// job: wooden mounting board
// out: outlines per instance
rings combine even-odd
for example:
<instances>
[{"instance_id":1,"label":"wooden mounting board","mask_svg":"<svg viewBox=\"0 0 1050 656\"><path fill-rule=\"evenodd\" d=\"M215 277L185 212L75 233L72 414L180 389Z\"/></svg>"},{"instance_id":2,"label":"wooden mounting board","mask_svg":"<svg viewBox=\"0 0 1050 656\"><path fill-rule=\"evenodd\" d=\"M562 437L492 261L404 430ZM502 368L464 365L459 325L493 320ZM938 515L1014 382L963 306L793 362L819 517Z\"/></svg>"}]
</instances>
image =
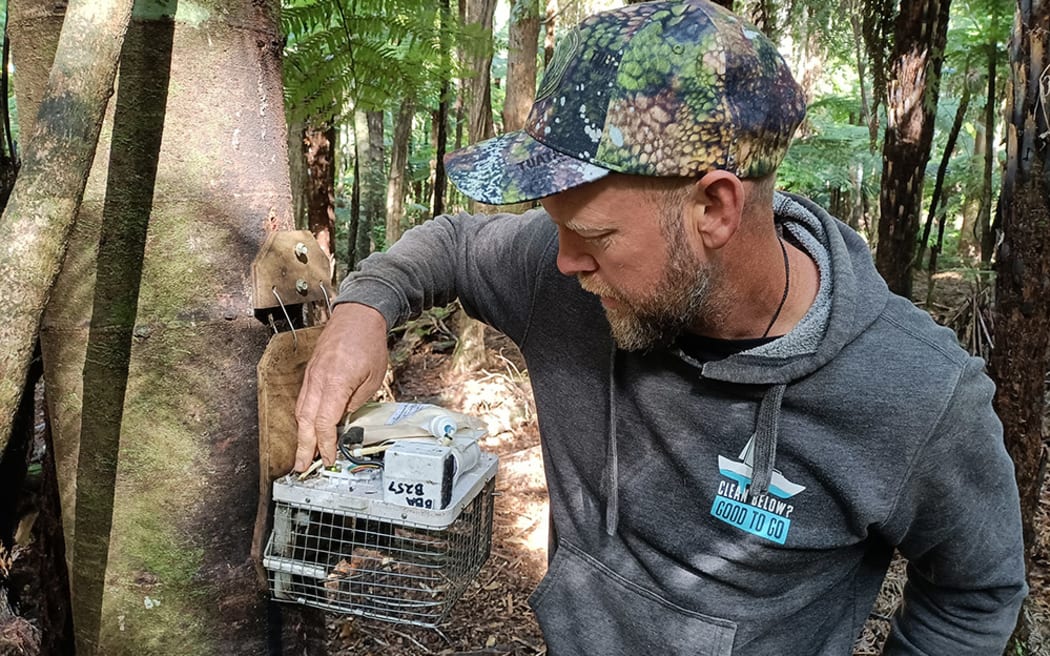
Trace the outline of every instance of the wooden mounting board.
<instances>
[{"instance_id":1,"label":"wooden mounting board","mask_svg":"<svg viewBox=\"0 0 1050 656\"><path fill-rule=\"evenodd\" d=\"M335 290L331 282L331 268L330 260L311 233L307 230L273 232L268 236L252 264L253 305L257 310L305 303L325 301L325 294L334 298ZM280 296L280 303L274 292Z\"/></svg>"}]
</instances>

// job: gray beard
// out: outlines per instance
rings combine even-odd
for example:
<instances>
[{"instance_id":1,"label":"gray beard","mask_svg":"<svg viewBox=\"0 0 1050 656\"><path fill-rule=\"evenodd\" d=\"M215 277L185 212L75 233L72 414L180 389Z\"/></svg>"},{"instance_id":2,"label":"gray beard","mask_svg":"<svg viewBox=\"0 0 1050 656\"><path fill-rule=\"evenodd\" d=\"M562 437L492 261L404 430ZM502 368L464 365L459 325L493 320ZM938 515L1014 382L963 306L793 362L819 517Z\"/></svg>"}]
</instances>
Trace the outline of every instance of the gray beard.
<instances>
[{"instance_id":1,"label":"gray beard","mask_svg":"<svg viewBox=\"0 0 1050 656\"><path fill-rule=\"evenodd\" d=\"M687 330L710 323L712 318L711 285L711 276L707 270L698 270L689 274L679 271L670 273L676 280L667 280L661 289L639 304L624 302L621 308L605 308L613 339L619 348L628 351L644 351L669 345Z\"/></svg>"}]
</instances>

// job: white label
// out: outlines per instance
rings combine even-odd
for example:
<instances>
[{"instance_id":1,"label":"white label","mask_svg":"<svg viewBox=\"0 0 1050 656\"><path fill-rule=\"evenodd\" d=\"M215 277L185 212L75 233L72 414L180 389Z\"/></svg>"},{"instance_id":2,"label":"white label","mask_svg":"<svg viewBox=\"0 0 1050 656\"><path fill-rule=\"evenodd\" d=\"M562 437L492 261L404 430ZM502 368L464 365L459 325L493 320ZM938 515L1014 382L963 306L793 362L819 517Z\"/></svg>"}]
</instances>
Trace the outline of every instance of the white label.
<instances>
[{"instance_id":1,"label":"white label","mask_svg":"<svg viewBox=\"0 0 1050 656\"><path fill-rule=\"evenodd\" d=\"M414 403L398 403L394 412L386 422L386 425L391 425L418 412L426 407L426 404Z\"/></svg>"}]
</instances>

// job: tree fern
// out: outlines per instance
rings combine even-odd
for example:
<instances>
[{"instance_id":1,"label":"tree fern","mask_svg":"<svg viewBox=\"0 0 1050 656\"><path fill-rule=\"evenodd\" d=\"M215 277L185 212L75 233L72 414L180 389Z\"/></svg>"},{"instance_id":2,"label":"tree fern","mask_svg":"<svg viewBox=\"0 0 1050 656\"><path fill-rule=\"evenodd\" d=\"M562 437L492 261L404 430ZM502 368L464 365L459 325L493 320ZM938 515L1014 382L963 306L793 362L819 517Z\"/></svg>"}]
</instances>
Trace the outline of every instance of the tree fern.
<instances>
[{"instance_id":1,"label":"tree fern","mask_svg":"<svg viewBox=\"0 0 1050 656\"><path fill-rule=\"evenodd\" d=\"M385 108L392 99L410 95L424 100L436 97L438 80L444 75L438 45L441 41L436 4L427 0L294 0L285 6L281 23L287 36L285 64L286 105L292 118L307 120L311 117L343 117L349 108L368 110ZM446 28L452 32L451 39L469 43L474 35L461 33L454 25Z\"/></svg>"},{"instance_id":2,"label":"tree fern","mask_svg":"<svg viewBox=\"0 0 1050 656\"><path fill-rule=\"evenodd\" d=\"M850 125L848 118L859 114L859 100L853 97L828 95L810 105L807 121L808 133L795 140L784 163L778 171L778 186L810 197L819 203L827 205L832 190L845 191L852 189L856 183L853 178L859 166L862 173L861 193L869 197L877 197L879 189L878 180L881 168L881 160L878 154L873 154L868 147L869 134L866 126Z\"/></svg>"}]
</instances>

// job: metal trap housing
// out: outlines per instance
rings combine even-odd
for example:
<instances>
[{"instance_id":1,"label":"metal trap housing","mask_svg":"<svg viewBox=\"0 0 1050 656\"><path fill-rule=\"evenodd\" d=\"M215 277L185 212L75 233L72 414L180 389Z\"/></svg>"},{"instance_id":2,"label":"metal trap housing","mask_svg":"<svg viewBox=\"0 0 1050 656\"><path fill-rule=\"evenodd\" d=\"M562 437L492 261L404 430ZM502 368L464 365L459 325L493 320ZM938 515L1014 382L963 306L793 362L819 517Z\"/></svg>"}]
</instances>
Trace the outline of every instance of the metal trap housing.
<instances>
[{"instance_id":1,"label":"metal trap housing","mask_svg":"<svg viewBox=\"0 0 1050 656\"><path fill-rule=\"evenodd\" d=\"M494 483L498 458L483 452L471 470L459 474L454 486L434 503L424 505L412 493L415 486L401 478L385 480L382 471L355 471L354 464L337 460L337 469L305 481L292 474L273 482L274 524L263 558L273 598L280 601L296 603L331 611L399 623L435 628L445 621L452 607L487 560L491 546ZM408 458L418 450L405 449Z\"/></svg>"}]
</instances>

